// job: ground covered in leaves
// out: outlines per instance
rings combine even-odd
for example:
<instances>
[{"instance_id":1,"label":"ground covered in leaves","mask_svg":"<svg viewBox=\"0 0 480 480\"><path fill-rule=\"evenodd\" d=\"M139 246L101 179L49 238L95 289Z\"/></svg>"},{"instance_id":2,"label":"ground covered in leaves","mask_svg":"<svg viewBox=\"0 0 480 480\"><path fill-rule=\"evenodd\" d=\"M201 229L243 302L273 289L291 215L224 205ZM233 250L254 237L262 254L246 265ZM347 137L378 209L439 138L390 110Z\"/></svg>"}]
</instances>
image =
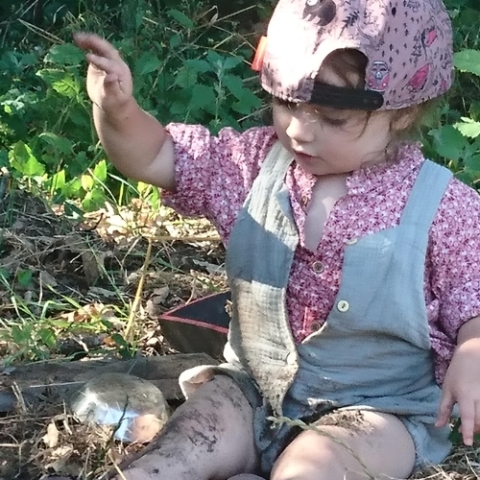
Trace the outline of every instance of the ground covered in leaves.
<instances>
[{"instance_id":1,"label":"ground covered in leaves","mask_svg":"<svg viewBox=\"0 0 480 480\"><path fill-rule=\"evenodd\" d=\"M207 222L180 219L170 211L152 212L139 202L124 210L109 208L90 215L80 223L66 218L60 206L52 210L40 199L19 190L0 198L0 385L17 362L35 361L78 356L122 357L139 351L146 355L165 355L173 352L163 336L157 318L166 310L192 300L226 288L223 271L224 251L215 232ZM138 450L138 446L127 447L113 440L113 432L80 424L69 412L60 398L50 398L48 403L31 408L19 394L15 412L0 415L0 480L36 480L46 473L70 475L83 480L99 479L115 463ZM458 447L442 467L430 468L418 473L414 478L451 479L480 479L480 445L470 448Z\"/></svg>"},{"instance_id":2,"label":"ground covered in leaves","mask_svg":"<svg viewBox=\"0 0 480 480\"><path fill-rule=\"evenodd\" d=\"M9 371L18 363L66 358L121 358L137 354L162 355L174 352L162 335L157 317L167 310L211 293L226 290L223 272L224 250L216 233L208 222L179 219L172 211L153 212L139 202L126 209L108 208L88 215L80 222L68 219L60 206L50 209L43 200L22 191L14 191L0 199L0 386L7 383ZM34 410L20 399L16 413L0 414L0 480L34 480L47 472L67 474L83 479L95 478L106 470L106 466L126 454L123 446L112 441L112 433L78 424L58 398Z\"/></svg>"}]
</instances>

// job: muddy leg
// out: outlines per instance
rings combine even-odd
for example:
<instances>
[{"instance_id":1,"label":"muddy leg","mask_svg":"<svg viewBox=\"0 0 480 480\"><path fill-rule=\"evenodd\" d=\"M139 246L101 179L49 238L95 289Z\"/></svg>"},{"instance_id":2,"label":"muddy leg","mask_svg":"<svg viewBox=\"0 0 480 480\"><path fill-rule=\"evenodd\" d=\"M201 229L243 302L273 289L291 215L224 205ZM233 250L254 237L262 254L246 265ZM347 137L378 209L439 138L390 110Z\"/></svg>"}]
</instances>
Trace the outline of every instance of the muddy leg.
<instances>
[{"instance_id":1,"label":"muddy leg","mask_svg":"<svg viewBox=\"0 0 480 480\"><path fill-rule=\"evenodd\" d=\"M237 385L228 377L219 375L199 388L182 406L178 408L157 439L144 450L143 456L120 467L127 480L223 480L240 473L254 471L257 463L257 455L255 450L253 432L253 410Z\"/></svg>"}]
</instances>

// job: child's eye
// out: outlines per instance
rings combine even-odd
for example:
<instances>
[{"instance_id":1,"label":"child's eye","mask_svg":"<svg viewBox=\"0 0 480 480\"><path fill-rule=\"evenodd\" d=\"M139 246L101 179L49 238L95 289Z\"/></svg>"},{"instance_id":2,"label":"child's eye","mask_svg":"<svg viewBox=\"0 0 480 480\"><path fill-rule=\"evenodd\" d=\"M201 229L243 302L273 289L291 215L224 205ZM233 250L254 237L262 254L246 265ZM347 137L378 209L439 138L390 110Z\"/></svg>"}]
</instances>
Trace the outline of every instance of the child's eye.
<instances>
[{"instance_id":1,"label":"child's eye","mask_svg":"<svg viewBox=\"0 0 480 480\"><path fill-rule=\"evenodd\" d=\"M347 118L334 118L328 117L324 115L320 115L320 119L325 123L333 127L340 127L345 126L348 120Z\"/></svg>"}]
</instances>

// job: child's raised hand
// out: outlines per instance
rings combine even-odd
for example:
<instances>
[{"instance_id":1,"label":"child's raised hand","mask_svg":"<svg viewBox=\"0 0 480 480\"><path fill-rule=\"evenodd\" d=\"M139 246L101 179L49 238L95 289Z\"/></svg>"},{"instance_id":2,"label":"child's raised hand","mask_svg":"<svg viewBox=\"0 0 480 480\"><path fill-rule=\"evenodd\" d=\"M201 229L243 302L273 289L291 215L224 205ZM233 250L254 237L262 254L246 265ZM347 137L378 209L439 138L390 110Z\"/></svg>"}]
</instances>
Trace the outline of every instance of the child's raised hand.
<instances>
[{"instance_id":1,"label":"child's raised hand","mask_svg":"<svg viewBox=\"0 0 480 480\"><path fill-rule=\"evenodd\" d=\"M446 374L442 390L442 399L440 405L436 426L441 427L449 423L454 404L458 404L461 421L461 431L465 445L472 445L474 434L480 432L480 338L472 338L458 346Z\"/></svg>"},{"instance_id":2,"label":"child's raised hand","mask_svg":"<svg viewBox=\"0 0 480 480\"><path fill-rule=\"evenodd\" d=\"M133 87L132 82L132 76L129 68L113 45L106 40L95 34L87 33L79 33L74 35L74 42L82 49L88 52L86 56L89 66L87 76L87 90L91 101L95 104L107 114L116 113L118 109L128 103L132 98Z\"/></svg>"}]
</instances>

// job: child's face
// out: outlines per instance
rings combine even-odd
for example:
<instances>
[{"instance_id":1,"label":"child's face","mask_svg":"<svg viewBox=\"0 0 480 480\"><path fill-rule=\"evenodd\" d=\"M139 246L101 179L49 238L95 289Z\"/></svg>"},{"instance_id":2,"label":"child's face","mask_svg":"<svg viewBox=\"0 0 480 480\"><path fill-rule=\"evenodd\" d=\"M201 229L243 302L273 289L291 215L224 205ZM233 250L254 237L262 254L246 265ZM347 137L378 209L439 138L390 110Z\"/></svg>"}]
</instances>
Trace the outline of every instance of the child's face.
<instances>
[{"instance_id":1,"label":"child's face","mask_svg":"<svg viewBox=\"0 0 480 480\"><path fill-rule=\"evenodd\" d=\"M391 138L389 113L379 112L371 114L369 120L366 112L350 110L341 110L307 104L296 104L286 103L280 100L274 100L273 109L274 124L279 139L285 148L293 154L297 162L306 170L315 175L325 175L347 173L357 170L367 165L384 161L386 148ZM322 81L338 86L344 86L343 82L334 72L323 72Z\"/></svg>"}]
</instances>

